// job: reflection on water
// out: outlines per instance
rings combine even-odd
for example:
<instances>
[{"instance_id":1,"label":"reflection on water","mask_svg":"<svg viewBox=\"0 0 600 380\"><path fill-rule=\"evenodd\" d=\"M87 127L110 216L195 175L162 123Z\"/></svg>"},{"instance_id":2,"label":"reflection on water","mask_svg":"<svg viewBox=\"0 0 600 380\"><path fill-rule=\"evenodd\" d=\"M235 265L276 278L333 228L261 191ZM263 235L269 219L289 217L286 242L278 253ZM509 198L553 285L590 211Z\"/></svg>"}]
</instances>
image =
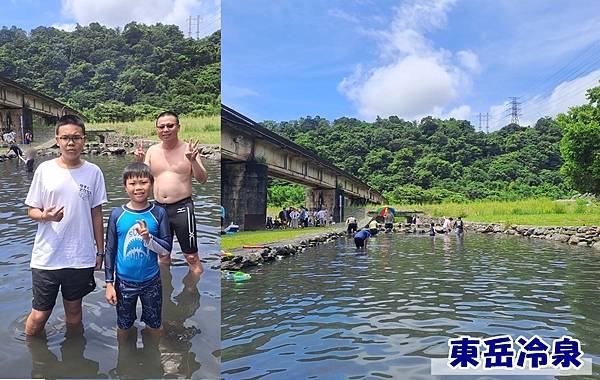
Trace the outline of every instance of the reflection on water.
<instances>
[{"instance_id":1,"label":"reflection on water","mask_svg":"<svg viewBox=\"0 0 600 380\"><path fill-rule=\"evenodd\" d=\"M589 248L573 247L564 244L509 236L492 236L466 233L462 237L384 234L369 240L366 252L357 251L352 240L346 238L308 250L303 254L257 268L250 281L237 283L223 281L222 292L223 323L222 328L222 372L225 379L265 378L270 379L369 379L374 378L431 379L429 358L444 358L448 356L448 339L462 335L481 337L508 334L514 337L538 335L548 342L567 334L580 339L584 353L598 363L600 354L600 256ZM600 379L600 368L595 364L592 378Z\"/></svg>"},{"instance_id":2,"label":"reflection on water","mask_svg":"<svg viewBox=\"0 0 600 380\"><path fill-rule=\"evenodd\" d=\"M122 338L118 337L118 359L116 368L110 371L110 376L124 379L137 378L158 378L165 377L163 364L161 361L161 354L159 350L159 344L161 337L147 331L145 329L141 331L142 341L142 348L137 348L137 338L138 332L136 327L132 327L130 334Z\"/></svg>"},{"instance_id":3,"label":"reflection on water","mask_svg":"<svg viewBox=\"0 0 600 380\"><path fill-rule=\"evenodd\" d=\"M183 288L179 294L173 297L173 293L174 289L172 285L171 272L161 267L161 278L163 282L163 318L164 338L162 344L162 359L169 364L165 369L165 374L170 375L180 373L189 378L200 366L195 353L189 351L192 345L191 341L193 337L200 333L198 327L192 325L187 327L184 322L194 315L200 306L200 296L197 285L200 278L198 274L188 271L187 275L183 278Z\"/></svg>"},{"instance_id":4,"label":"reflection on water","mask_svg":"<svg viewBox=\"0 0 600 380\"><path fill-rule=\"evenodd\" d=\"M220 378L220 278L218 253L220 198L219 163L206 162L210 180L201 185L194 183L194 198L198 232L199 251L205 272L199 276L191 276L178 244L174 245L172 266L167 270L161 268L163 291L163 318L164 336L159 339L137 330L130 340L117 342L115 308L104 300L104 272L95 272L98 288L83 299L84 317L84 329L77 334L67 330L64 321L64 312L60 298L46 326L46 335L42 338L26 339L23 333L24 323L31 308L31 277L29 262L37 224L27 217L26 207L23 203L33 175L25 173L25 166L11 160L0 164L0 283L0 339L3 343L0 353L0 366L3 378L104 378L109 377L134 378ZM111 209L126 203L128 199L122 185L121 172L132 159L107 157L86 157L100 166L104 173L109 201L104 207L105 225ZM136 325L141 331L144 325L138 321Z\"/></svg>"},{"instance_id":5,"label":"reflection on water","mask_svg":"<svg viewBox=\"0 0 600 380\"><path fill-rule=\"evenodd\" d=\"M100 378L107 377L99 375L99 363L93 360L87 359L84 355L86 344L83 326L71 326L66 329L64 341L60 344L61 360L49 349L47 338L44 334L38 337L27 337L27 344L32 360L31 378L66 378L71 377L73 373L78 373L81 377L90 378Z\"/></svg>"}]
</instances>

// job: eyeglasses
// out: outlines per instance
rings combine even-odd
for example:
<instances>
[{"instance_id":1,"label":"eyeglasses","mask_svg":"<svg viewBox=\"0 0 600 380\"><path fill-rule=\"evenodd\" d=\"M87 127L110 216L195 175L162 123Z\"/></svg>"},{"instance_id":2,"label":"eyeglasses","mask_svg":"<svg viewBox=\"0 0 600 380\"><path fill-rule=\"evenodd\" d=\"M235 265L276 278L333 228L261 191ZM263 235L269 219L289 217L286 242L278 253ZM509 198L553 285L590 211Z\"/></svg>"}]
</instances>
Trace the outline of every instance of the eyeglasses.
<instances>
[{"instance_id":1,"label":"eyeglasses","mask_svg":"<svg viewBox=\"0 0 600 380\"><path fill-rule=\"evenodd\" d=\"M156 127L161 130L167 128L167 129L171 129L175 128L178 124L163 124L161 125L157 125Z\"/></svg>"},{"instance_id":2,"label":"eyeglasses","mask_svg":"<svg viewBox=\"0 0 600 380\"><path fill-rule=\"evenodd\" d=\"M84 136L74 135L72 136L62 136L58 137L58 139L65 143L69 141L71 141L75 143L77 143L83 140L84 138Z\"/></svg>"}]
</instances>

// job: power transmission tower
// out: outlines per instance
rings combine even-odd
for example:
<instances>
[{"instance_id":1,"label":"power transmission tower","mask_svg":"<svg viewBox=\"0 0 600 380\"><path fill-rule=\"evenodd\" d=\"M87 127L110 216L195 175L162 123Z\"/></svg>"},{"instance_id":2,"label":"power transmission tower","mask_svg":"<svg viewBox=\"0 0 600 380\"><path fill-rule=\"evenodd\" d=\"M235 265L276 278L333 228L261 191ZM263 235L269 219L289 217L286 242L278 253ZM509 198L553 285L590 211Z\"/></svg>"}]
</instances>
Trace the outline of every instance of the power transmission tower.
<instances>
[{"instance_id":1,"label":"power transmission tower","mask_svg":"<svg viewBox=\"0 0 600 380\"><path fill-rule=\"evenodd\" d=\"M488 111L485 115L485 116L481 113L479 113L479 131L483 131L483 120L485 117L485 129L486 133L489 133L489 113Z\"/></svg>"},{"instance_id":2,"label":"power transmission tower","mask_svg":"<svg viewBox=\"0 0 600 380\"><path fill-rule=\"evenodd\" d=\"M485 119L485 125L486 133L489 133L489 112L486 112Z\"/></svg>"},{"instance_id":3,"label":"power transmission tower","mask_svg":"<svg viewBox=\"0 0 600 380\"><path fill-rule=\"evenodd\" d=\"M517 101L519 99L516 97L510 97L509 99L511 100L509 104L509 108L507 108L507 111L510 111L511 115L511 124L519 124L519 116L522 116L520 107L521 103Z\"/></svg>"},{"instance_id":4,"label":"power transmission tower","mask_svg":"<svg viewBox=\"0 0 600 380\"><path fill-rule=\"evenodd\" d=\"M193 39L192 35L193 27L195 24L196 30L196 39L199 39L200 29L200 17L199 15L194 17L190 16L188 19L188 37Z\"/></svg>"}]
</instances>

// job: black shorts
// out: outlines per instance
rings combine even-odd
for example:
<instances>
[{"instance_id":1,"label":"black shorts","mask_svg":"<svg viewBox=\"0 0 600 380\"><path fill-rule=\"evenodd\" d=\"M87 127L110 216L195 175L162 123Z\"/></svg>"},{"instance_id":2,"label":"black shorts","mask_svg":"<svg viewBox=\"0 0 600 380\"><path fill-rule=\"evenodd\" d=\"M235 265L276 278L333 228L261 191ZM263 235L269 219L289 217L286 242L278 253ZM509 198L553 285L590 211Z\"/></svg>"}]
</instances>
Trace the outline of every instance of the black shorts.
<instances>
[{"instance_id":1,"label":"black shorts","mask_svg":"<svg viewBox=\"0 0 600 380\"><path fill-rule=\"evenodd\" d=\"M168 219L170 224L171 233L176 235L183 253L198 253L196 222L194 212L194 205L191 197L189 197L172 204L164 204L156 202L157 205L163 207L167 212Z\"/></svg>"},{"instance_id":2,"label":"black shorts","mask_svg":"<svg viewBox=\"0 0 600 380\"><path fill-rule=\"evenodd\" d=\"M353 232L356 232L358 228L357 223L349 223L347 229L347 233L349 234Z\"/></svg>"},{"instance_id":3,"label":"black shorts","mask_svg":"<svg viewBox=\"0 0 600 380\"><path fill-rule=\"evenodd\" d=\"M63 299L69 301L74 301L82 298L94 290L96 286L94 275L94 267L80 269L72 268L68 268L53 270L48 270L32 268L32 287L33 295L32 308L39 311L45 311L52 310L56 302L56 298L60 287Z\"/></svg>"},{"instance_id":4,"label":"black shorts","mask_svg":"<svg viewBox=\"0 0 600 380\"><path fill-rule=\"evenodd\" d=\"M385 223L385 224L384 228L387 229L391 229L389 230L393 229L393 223Z\"/></svg>"},{"instance_id":5,"label":"black shorts","mask_svg":"<svg viewBox=\"0 0 600 380\"><path fill-rule=\"evenodd\" d=\"M354 240L357 249L358 248L363 248L365 245L365 239L355 237Z\"/></svg>"},{"instance_id":6,"label":"black shorts","mask_svg":"<svg viewBox=\"0 0 600 380\"><path fill-rule=\"evenodd\" d=\"M119 329L128 329L132 327L137 317L136 310L138 297L140 298L142 306L142 312L141 321L151 328L158 329L162 323L161 319L162 301L162 288L160 275L146 281L140 282L127 281L117 278L115 280L115 289L117 297L117 303L116 307L117 313L117 324Z\"/></svg>"}]
</instances>

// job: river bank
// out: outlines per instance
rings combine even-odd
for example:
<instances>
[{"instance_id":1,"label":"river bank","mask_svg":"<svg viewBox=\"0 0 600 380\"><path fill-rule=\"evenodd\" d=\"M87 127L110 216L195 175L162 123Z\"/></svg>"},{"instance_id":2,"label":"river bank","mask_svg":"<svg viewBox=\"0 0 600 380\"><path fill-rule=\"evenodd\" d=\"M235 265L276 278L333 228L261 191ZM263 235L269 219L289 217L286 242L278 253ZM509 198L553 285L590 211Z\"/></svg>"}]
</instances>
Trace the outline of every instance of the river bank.
<instances>
[{"instance_id":1,"label":"river bank","mask_svg":"<svg viewBox=\"0 0 600 380\"><path fill-rule=\"evenodd\" d=\"M158 140L145 139L135 136L123 135L113 131L104 131L100 132L94 131L88 131L87 135L89 140L85 145L82 155L116 156L125 155L133 155L137 141L142 141L146 149L150 146L159 142ZM59 156L59 149L53 137L47 141L41 144L23 145L20 146L23 151L33 147L37 152L37 156ZM221 157L221 148L220 144L199 144L199 155L208 160L220 161ZM16 154L9 152L10 153L0 154L0 162L10 159L16 158Z\"/></svg>"}]
</instances>

